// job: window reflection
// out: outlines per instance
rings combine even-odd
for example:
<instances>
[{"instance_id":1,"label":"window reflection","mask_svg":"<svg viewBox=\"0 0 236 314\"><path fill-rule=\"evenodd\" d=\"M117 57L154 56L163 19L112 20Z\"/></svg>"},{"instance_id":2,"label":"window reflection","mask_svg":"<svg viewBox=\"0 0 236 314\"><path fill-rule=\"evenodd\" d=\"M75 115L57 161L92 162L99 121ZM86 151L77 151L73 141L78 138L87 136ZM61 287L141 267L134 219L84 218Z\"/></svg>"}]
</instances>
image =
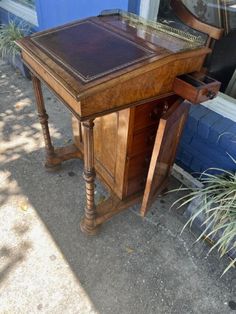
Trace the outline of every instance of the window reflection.
<instances>
[{"instance_id":1,"label":"window reflection","mask_svg":"<svg viewBox=\"0 0 236 314\"><path fill-rule=\"evenodd\" d=\"M13 1L24 5L30 8L34 9L35 7L35 0L13 0Z\"/></svg>"},{"instance_id":2,"label":"window reflection","mask_svg":"<svg viewBox=\"0 0 236 314\"><path fill-rule=\"evenodd\" d=\"M183 4L197 17L202 21L209 24L224 28L226 33L233 29L236 29L236 0L182 0ZM164 18L169 19L173 18L173 13L170 4L170 0L130 0L130 4L129 7L133 13L139 14L142 17L148 20L155 21L159 18Z\"/></svg>"}]
</instances>

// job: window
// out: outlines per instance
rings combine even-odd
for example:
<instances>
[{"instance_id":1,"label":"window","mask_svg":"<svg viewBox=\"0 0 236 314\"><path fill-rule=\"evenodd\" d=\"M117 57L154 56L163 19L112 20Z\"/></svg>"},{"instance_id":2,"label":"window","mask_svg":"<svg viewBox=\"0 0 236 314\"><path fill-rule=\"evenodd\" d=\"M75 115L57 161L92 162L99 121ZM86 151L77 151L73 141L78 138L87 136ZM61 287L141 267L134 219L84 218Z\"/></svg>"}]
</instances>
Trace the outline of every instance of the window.
<instances>
[{"instance_id":1,"label":"window","mask_svg":"<svg viewBox=\"0 0 236 314\"><path fill-rule=\"evenodd\" d=\"M140 15L144 18L150 20L156 21L158 14L158 13L160 2L159 0L141 0L140 5Z\"/></svg>"},{"instance_id":2,"label":"window","mask_svg":"<svg viewBox=\"0 0 236 314\"><path fill-rule=\"evenodd\" d=\"M35 8L35 0L13 0L13 1L21 4L33 9Z\"/></svg>"},{"instance_id":3,"label":"window","mask_svg":"<svg viewBox=\"0 0 236 314\"><path fill-rule=\"evenodd\" d=\"M201 0L193 2L192 0L183 0L183 2L189 9L195 15L203 21L214 25L218 27L223 27L227 35L231 30L236 29L236 0Z\"/></svg>"},{"instance_id":4,"label":"window","mask_svg":"<svg viewBox=\"0 0 236 314\"><path fill-rule=\"evenodd\" d=\"M0 3L0 8L1 8L7 11L31 24L35 26L38 26L37 15L35 9L35 0L1 0Z\"/></svg>"}]
</instances>

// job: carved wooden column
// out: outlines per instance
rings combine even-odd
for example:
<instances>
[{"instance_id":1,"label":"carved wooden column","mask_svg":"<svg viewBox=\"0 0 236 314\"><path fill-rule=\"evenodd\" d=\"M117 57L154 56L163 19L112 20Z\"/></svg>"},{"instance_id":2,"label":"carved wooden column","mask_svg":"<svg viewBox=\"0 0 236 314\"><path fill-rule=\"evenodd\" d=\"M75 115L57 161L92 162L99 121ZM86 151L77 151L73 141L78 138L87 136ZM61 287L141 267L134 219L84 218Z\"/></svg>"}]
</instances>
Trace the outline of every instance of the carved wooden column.
<instances>
[{"instance_id":1,"label":"carved wooden column","mask_svg":"<svg viewBox=\"0 0 236 314\"><path fill-rule=\"evenodd\" d=\"M93 129L94 125L93 120L88 120L90 121L83 122L84 134L84 178L86 186L86 201L85 214L83 219L80 225L82 232L83 232L89 235L94 235L98 232L98 227L96 224L96 209L94 197L94 184L96 173L95 175L94 162L94 148Z\"/></svg>"},{"instance_id":2,"label":"carved wooden column","mask_svg":"<svg viewBox=\"0 0 236 314\"><path fill-rule=\"evenodd\" d=\"M58 165L54 165L53 162L52 162L55 156L55 152L52 143L49 130L48 121L48 116L45 107L43 97L40 80L35 76L32 73L32 81L35 95L38 114L39 119L42 129L44 138L46 154L46 158L45 167L49 168L53 168Z\"/></svg>"}]
</instances>

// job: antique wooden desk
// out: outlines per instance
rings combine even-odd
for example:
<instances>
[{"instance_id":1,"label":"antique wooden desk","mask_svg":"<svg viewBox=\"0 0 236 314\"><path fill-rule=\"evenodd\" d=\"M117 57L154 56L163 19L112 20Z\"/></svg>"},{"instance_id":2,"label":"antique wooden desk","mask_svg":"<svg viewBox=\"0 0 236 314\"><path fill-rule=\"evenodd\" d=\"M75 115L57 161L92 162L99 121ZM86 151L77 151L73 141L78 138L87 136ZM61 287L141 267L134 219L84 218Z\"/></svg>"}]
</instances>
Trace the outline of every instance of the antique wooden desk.
<instances>
[{"instance_id":1,"label":"antique wooden desk","mask_svg":"<svg viewBox=\"0 0 236 314\"><path fill-rule=\"evenodd\" d=\"M203 42L198 37L184 38L180 32L174 33L165 26L164 28L144 23L132 15L117 13L90 18L50 30L34 34L19 41L24 62L31 70L39 117L44 136L46 152L46 167L52 168L71 158L84 158L84 178L86 186L86 199L85 214L81 224L81 230L91 235L96 233L99 226L115 214L135 203L142 200L141 214L144 215L154 196L162 190L165 185L174 161L177 146L189 108L183 97L195 103L214 97L220 85L198 72L202 69L205 57L211 51L208 46L211 41ZM73 114L74 144L67 147L54 148L50 136L47 116L44 104L40 81L44 82ZM207 34L209 38L219 38L222 31L204 24L193 18L189 19L189 12L184 12L181 8L180 14L186 23ZM96 207L94 200L94 188L95 170L110 191L110 197ZM196 72L198 73L190 76L183 74ZM179 1L173 1L174 7Z\"/></svg>"}]
</instances>

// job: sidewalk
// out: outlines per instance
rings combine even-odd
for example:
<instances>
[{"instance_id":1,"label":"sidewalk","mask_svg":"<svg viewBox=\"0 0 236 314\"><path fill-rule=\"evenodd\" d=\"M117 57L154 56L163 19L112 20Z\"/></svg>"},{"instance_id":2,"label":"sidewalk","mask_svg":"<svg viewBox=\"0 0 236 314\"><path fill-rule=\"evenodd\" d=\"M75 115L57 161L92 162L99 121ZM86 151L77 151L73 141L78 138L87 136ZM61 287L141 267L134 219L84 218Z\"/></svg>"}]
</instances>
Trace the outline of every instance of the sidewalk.
<instances>
[{"instance_id":1,"label":"sidewalk","mask_svg":"<svg viewBox=\"0 0 236 314\"><path fill-rule=\"evenodd\" d=\"M87 237L80 232L79 222L83 214L84 200L84 183L82 177L83 165L81 161L67 161L57 173L47 173L43 166L44 155L43 140L35 109L31 82L23 78L7 65L0 63L0 248L0 314L59 313L85 314L89 313L114 314L225 314L233 312L228 305L230 301L236 302L236 278L235 269L231 269L223 278L219 278L228 262L226 258L220 260L216 252L206 258L208 247L204 242L193 246L195 238L188 229L180 236L181 230L185 222L181 212L169 210L170 206L179 195L170 194L156 201L146 218L142 219L134 208L119 214L103 226L99 235L95 237ZM49 91L45 89L45 100L50 119L53 140L56 145L68 143L71 137L70 114L55 98ZM175 179L171 179L169 190L179 185Z\"/></svg>"}]
</instances>

